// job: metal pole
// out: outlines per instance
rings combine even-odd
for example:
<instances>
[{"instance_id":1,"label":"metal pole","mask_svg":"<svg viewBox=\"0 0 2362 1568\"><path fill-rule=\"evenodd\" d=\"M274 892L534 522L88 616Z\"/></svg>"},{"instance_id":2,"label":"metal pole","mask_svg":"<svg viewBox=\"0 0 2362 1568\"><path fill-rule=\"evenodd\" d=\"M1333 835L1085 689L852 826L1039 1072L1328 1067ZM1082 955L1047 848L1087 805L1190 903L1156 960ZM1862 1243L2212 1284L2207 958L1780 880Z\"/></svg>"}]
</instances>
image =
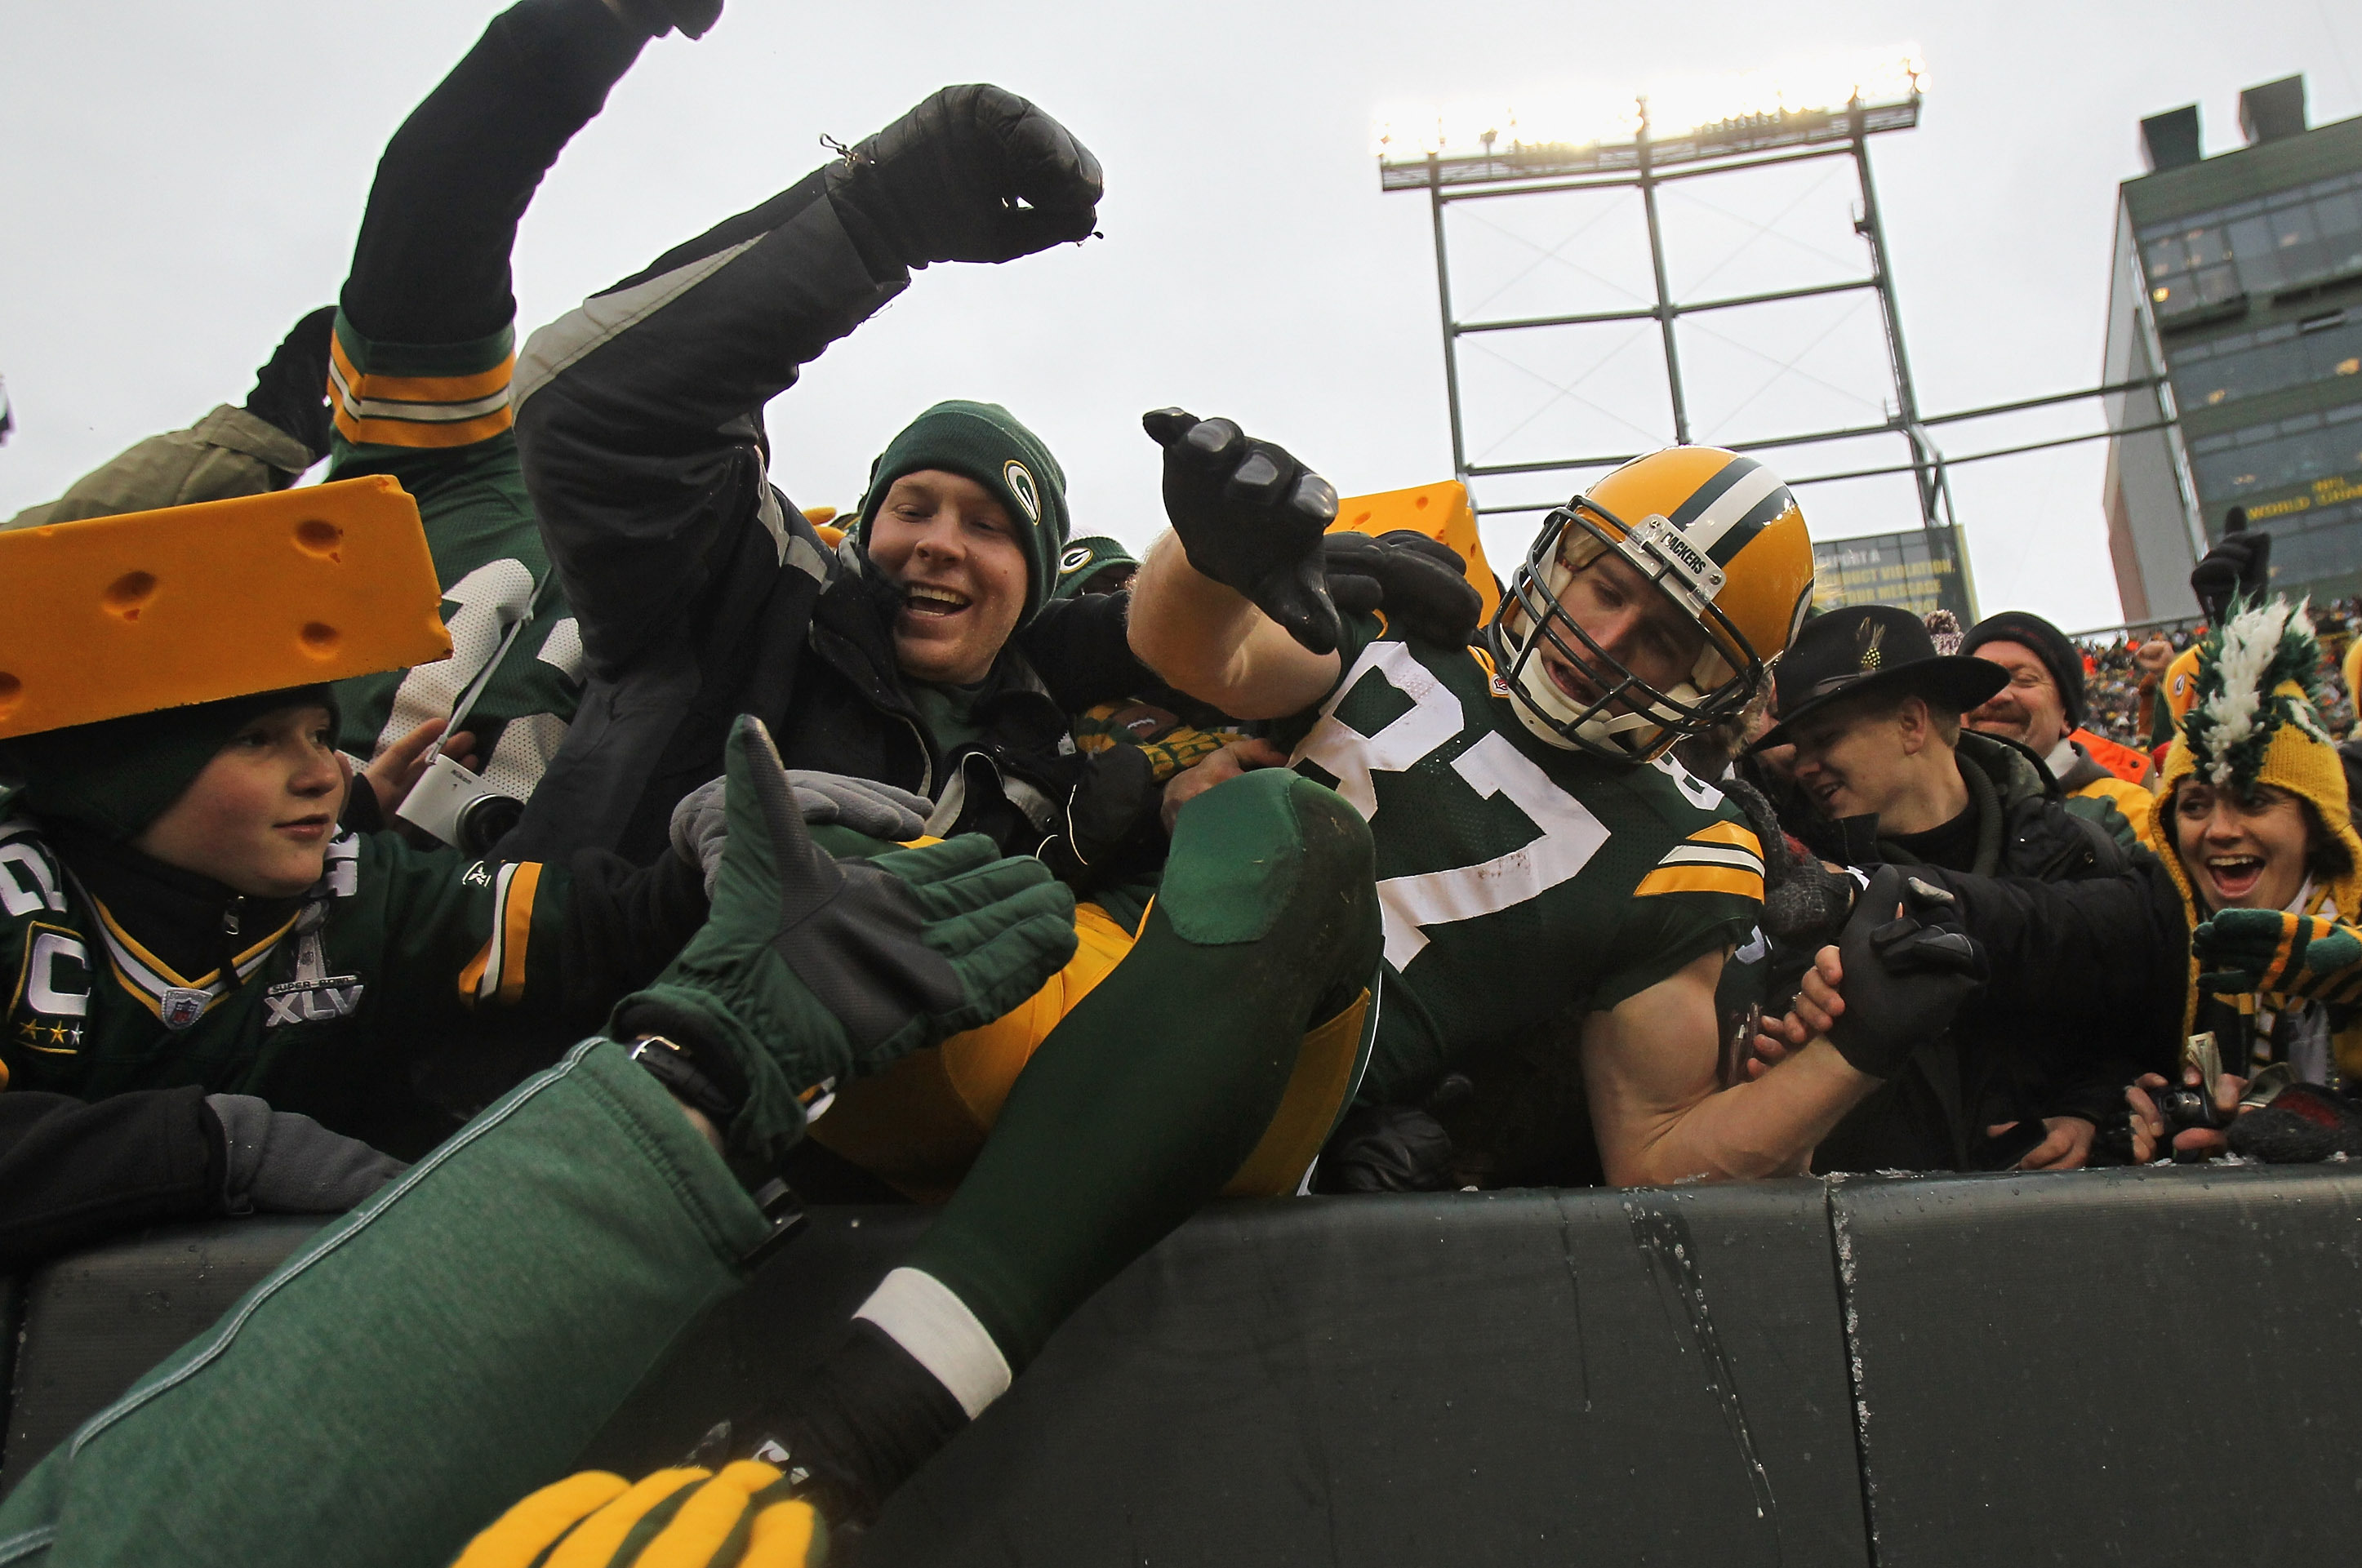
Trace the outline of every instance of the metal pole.
<instances>
[{"instance_id":1,"label":"metal pole","mask_svg":"<svg viewBox=\"0 0 2362 1568\"><path fill-rule=\"evenodd\" d=\"M1657 298L1655 314L1660 323L1676 441L1680 444L1691 444L1674 327L1675 314L1671 299L1655 193L1656 179L1652 172L1648 104L1645 96L1638 101L1640 122L1637 138L1638 157L1638 181L1644 204Z\"/></svg>"},{"instance_id":2,"label":"metal pole","mask_svg":"<svg viewBox=\"0 0 2362 1568\"><path fill-rule=\"evenodd\" d=\"M1453 467L1455 477L1464 488L1471 483L1465 451L1456 352L1457 331L1451 301L1442 194L1437 157L1430 154L1429 167L1432 223Z\"/></svg>"},{"instance_id":3,"label":"metal pole","mask_svg":"<svg viewBox=\"0 0 2362 1568\"><path fill-rule=\"evenodd\" d=\"M1871 247L1873 281L1881 301L1897 400L1897 417L1906 433L1921 425L1915 397L1867 148L1866 117L1858 96L1849 106L1852 134L1851 141L1864 214L1855 226ZM1913 441L1915 476L1920 494L1924 527L1931 530L1937 526L1938 485L1922 462L1917 441Z\"/></svg>"}]
</instances>

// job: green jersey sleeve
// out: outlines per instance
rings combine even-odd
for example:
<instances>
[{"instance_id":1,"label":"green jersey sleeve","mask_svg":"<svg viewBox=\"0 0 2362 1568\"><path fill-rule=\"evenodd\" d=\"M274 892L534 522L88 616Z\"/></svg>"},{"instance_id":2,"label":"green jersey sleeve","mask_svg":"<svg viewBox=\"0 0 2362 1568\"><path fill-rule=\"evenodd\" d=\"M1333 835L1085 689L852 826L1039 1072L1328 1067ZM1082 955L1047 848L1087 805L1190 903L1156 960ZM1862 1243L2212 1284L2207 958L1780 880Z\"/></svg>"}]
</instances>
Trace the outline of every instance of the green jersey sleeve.
<instances>
[{"instance_id":1,"label":"green jersey sleeve","mask_svg":"<svg viewBox=\"0 0 2362 1568\"><path fill-rule=\"evenodd\" d=\"M497 791L527 797L561 739L579 698L583 670L579 632L556 586L525 488L513 425L509 389L514 360L512 329L468 343L424 345L372 343L339 313L330 353L330 389L335 428L329 478L392 476L416 499L443 596L441 609L455 647L448 661L344 682L342 747L365 758L429 718L447 717L466 688L497 658L499 665L466 718L483 773Z\"/></svg>"}]
</instances>

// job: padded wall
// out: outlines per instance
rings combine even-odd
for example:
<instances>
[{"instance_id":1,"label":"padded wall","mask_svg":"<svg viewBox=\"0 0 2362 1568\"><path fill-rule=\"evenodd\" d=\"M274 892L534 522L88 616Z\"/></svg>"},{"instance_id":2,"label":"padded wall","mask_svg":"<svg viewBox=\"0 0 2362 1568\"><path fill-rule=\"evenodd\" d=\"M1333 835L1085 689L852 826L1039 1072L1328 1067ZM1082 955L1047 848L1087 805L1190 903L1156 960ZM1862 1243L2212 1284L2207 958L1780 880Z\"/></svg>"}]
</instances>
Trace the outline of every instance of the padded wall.
<instances>
[{"instance_id":1,"label":"padded wall","mask_svg":"<svg viewBox=\"0 0 2362 1568\"><path fill-rule=\"evenodd\" d=\"M941 1563L1875 1563L1886 1568L2008 1563L2355 1562L2362 1513L2362 1170L2335 1166L1768 1183L1741 1188L1314 1200L1215 1206L1087 1305L1010 1393L900 1494L866 1545L868 1568ZM56 1264L26 1280L2 1484L12 1485L52 1445L238 1297L310 1233L306 1221L253 1221L158 1234ZM913 1210L818 1210L807 1233L682 1341L588 1448L585 1462L635 1472L678 1460L717 1419L743 1420L836 1342L846 1318L926 1221Z\"/></svg>"}]
</instances>

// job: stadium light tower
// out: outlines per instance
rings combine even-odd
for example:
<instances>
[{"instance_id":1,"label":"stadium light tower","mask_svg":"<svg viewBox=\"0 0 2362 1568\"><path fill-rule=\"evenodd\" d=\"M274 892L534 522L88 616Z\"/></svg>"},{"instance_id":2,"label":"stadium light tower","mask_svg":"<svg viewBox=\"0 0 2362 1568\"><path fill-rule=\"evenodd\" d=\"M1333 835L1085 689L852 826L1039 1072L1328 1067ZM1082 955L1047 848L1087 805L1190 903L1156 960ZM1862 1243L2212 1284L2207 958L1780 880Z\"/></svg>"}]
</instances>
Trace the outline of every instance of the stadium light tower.
<instances>
[{"instance_id":1,"label":"stadium light tower","mask_svg":"<svg viewBox=\"0 0 2362 1568\"><path fill-rule=\"evenodd\" d=\"M1636 453L1576 454L1540 461L1486 463L1470 461L1460 350L1462 337L1653 320L1658 326L1674 440L1686 444L1694 436L1675 324L1683 316L1748 309L1816 296L1870 291L1879 297L1889 374L1880 423L1795 431L1727 445L1759 451L1893 434L1906 444L1899 465L1805 478L1800 483L1908 472L1915 477L1925 551L1948 561L1961 595L1968 592L1942 456L1922 422L1900 320L1868 148L1870 137L1915 126L1927 82L1924 65L1910 50L1898 49L1782 72L1659 82L1622 99L1572 95L1534 103L1433 106L1382 114L1376 137L1382 190L1426 192L1430 199L1454 470L1475 499L1475 481L1509 476L1562 474L1568 480L1625 462ZM1658 192L1672 181L1826 159L1851 159L1860 197L1854 229L1869 248L1868 275L1703 300L1678 300L1670 286ZM1559 192L1635 191L1642 206L1655 294L1654 303L1624 309L1462 322L1454 315L1446 208L1455 203ZM1476 506L1479 516L1546 510L1545 506Z\"/></svg>"}]
</instances>

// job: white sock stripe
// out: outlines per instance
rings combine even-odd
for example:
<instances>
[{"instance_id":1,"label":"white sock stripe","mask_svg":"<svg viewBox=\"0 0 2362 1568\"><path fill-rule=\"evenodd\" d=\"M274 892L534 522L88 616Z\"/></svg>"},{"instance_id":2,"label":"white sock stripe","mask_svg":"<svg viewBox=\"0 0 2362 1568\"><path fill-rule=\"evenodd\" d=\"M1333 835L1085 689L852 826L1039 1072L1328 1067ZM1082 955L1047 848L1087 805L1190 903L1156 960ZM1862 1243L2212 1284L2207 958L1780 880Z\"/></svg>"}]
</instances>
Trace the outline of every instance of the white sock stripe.
<instances>
[{"instance_id":1,"label":"white sock stripe","mask_svg":"<svg viewBox=\"0 0 2362 1568\"><path fill-rule=\"evenodd\" d=\"M891 1271L854 1315L871 1321L903 1348L951 1392L972 1420L1010 1387L1013 1376L1006 1359L984 1326L951 1289L925 1272L903 1266Z\"/></svg>"}]
</instances>

